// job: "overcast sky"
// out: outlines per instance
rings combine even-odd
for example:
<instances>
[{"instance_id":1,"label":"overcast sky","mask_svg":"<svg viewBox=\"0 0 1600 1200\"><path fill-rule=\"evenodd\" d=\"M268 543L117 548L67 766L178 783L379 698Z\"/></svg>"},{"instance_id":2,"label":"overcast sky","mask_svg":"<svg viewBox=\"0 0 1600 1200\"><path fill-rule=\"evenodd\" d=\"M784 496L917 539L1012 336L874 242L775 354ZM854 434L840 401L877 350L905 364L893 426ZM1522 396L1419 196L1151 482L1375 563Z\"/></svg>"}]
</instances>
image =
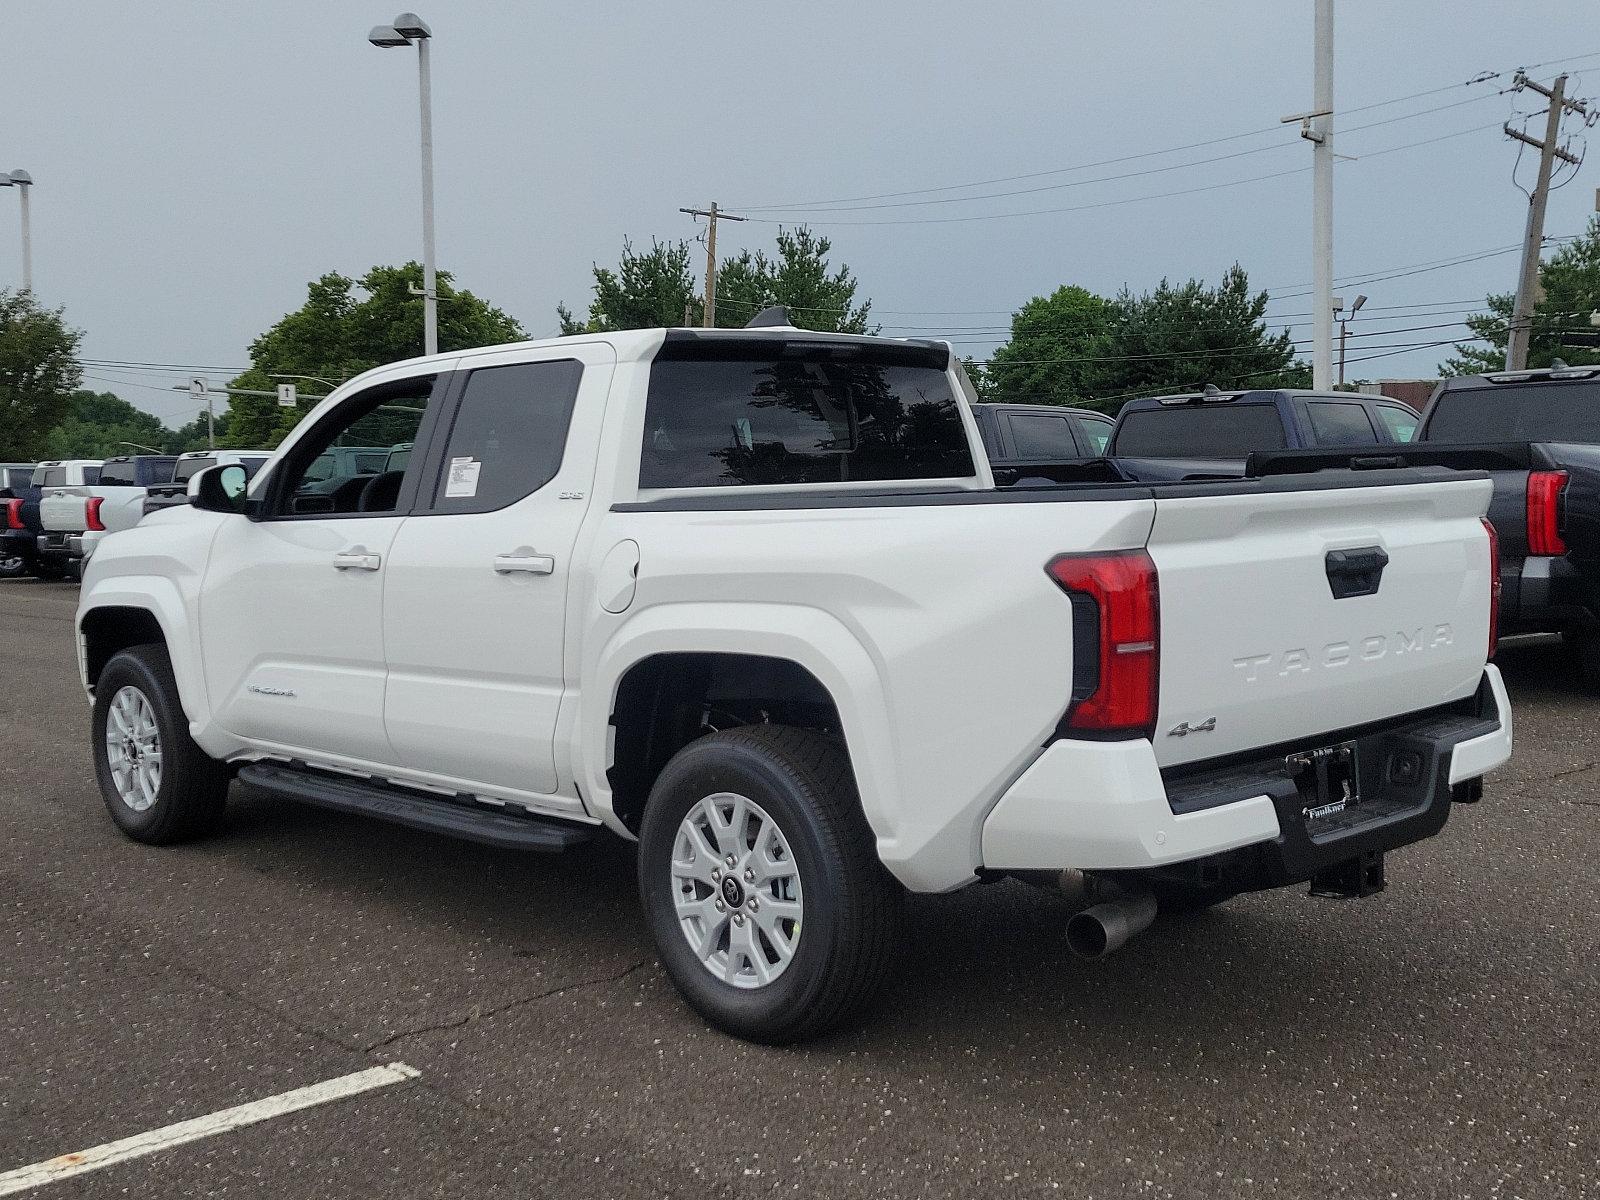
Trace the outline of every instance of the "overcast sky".
<instances>
[{"instance_id":1,"label":"overcast sky","mask_svg":"<svg viewBox=\"0 0 1600 1200\"><path fill-rule=\"evenodd\" d=\"M679 207L712 201L772 222L722 226L722 248L770 245L781 205L946 188L857 206L1048 188L955 203L812 213L889 332L947 336L982 358L1019 304L1068 281L1105 293L1197 276L1212 282L1236 259L1275 297L1269 311L1307 340L1311 148L1278 118L1311 108L1312 0L1090 4L1026 2L570 3L419 0L433 29L439 263L467 287L509 311L535 336L554 334L556 302L586 307L592 262L614 263L622 241L696 236ZM310 278L420 257L415 52L369 47L365 32L395 15L364 0L209 2L11 0L6 6L0 160L33 173L35 291L86 331L85 358L205 366L216 379L248 363L248 342L303 299ZM1600 93L1600 9L1592 2L1338 0L1336 48L1337 151L1357 157L1336 169L1336 276L1383 275L1511 246L1521 240L1527 203L1511 182L1516 150L1497 126L1538 97L1497 95L1520 64L1544 80L1568 68L1578 95ZM1516 254L1337 288L1370 296L1351 359L1462 331L1439 326L1514 280ZM190 416L188 399L165 389L191 372L92 367L85 386L113 389L175 424ZM1593 210L1599 174L1591 164L1552 197L1547 233L1574 234ZM1351 377L1430 375L1442 351L1423 348L1350 366ZM0 283L19 281L15 189L0 191ZM1257 132L1205 147L1062 173L1071 167Z\"/></svg>"}]
</instances>

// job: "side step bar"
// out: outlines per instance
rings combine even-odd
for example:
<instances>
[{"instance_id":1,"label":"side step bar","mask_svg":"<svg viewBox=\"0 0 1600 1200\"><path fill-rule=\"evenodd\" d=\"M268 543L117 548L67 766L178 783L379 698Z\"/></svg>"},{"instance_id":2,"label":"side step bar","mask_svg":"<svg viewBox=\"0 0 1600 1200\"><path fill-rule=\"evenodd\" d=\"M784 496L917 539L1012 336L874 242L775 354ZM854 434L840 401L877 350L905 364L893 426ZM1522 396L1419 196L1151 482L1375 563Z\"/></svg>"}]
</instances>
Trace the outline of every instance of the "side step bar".
<instances>
[{"instance_id":1,"label":"side step bar","mask_svg":"<svg viewBox=\"0 0 1600 1200\"><path fill-rule=\"evenodd\" d=\"M255 762L242 767L237 774L240 781L290 799L341 812L364 815L417 829L502 848L550 853L562 851L593 838L598 827L528 814L482 803L466 795L456 798L437 796L388 784L352 778L276 762Z\"/></svg>"}]
</instances>

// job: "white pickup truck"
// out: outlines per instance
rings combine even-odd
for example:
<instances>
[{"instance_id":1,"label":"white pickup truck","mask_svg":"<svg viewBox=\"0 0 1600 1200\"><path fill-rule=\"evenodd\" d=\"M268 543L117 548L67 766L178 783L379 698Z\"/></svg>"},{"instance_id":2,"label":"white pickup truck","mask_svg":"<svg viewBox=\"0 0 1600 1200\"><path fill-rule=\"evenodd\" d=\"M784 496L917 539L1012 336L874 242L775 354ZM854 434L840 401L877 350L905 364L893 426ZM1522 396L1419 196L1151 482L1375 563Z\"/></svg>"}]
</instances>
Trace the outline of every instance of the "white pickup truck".
<instances>
[{"instance_id":1,"label":"white pickup truck","mask_svg":"<svg viewBox=\"0 0 1600 1200\"><path fill-rule=\"evenodd\" d=\"M999 876L1087 880L1097 903L1074 917L1068 939L1089 957L1113 949L1164 906L1191 907L1290 883L1349 897L1381 888L1384 851L1431 836L1511 753L1511 712L1492 654L1496 574L1486 478L1434 469L1345 471L1150 486L1112 481L997 490L974 423L967 380L946 344L806 333L777 327L592 334L393 363L340 387L305 418L249 486L239 465L202 472L190 511L157 513L105 545L89 564L77 620L99 782L113 820L135 840L170 843L216 824L232 777L292 798L502 846L558 851L605 830L637 841L641 900L665 969L688 1001L718 1027L755 1040L791 1042L845 1021L866 1003L894 961L904 892L945 892ZM313 466L335 447L410 444L404 467L328 486Z\"/></svg>"},{"instance_id":2,"label":"white pickup truck","mask_svg":"<svg viewBox=\"0 0 1600 1200\"><path fill-rule=\"evenodd\" d=\"M103 460L93 478L84 477L80 483L42 484L39 510L42 532L38 543L40 555L78 566L92 556L99 541L109 534L133 527L142 519L148 486L169 482L177 459L172 455L124 455ZM40 471L53 478L49 468L62 464L40 463Z\"/></svg>"}]
</instances>

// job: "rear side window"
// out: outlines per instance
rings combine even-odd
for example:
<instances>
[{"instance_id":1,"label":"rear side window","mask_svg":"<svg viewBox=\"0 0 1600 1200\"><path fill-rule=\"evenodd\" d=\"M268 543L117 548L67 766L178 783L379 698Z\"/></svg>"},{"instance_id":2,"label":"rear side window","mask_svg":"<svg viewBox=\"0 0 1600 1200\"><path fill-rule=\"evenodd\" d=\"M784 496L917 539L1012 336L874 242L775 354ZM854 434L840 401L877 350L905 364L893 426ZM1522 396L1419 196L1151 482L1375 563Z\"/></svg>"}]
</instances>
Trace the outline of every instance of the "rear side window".
<instances>
[{"instance_id":1,"label":"rear side window","mask_svg":"<svg viewBox=\"0 0 1600 1200\"><path fill-rule=\"evenodd\" d=\"M242 458L238 461L245 469L247 479L253 479L268 460L264 457L253 457L249 458Z\"/></svg>"},{"instance_id":2,"label":"rear side window","mask_svg":"<svg viewBox=\"0 0 1600 1200\"><path fill-rule=\"evenodd\" d=\"M485 512L504 507L531 494L555 477L563 457L569 424L582 376L582 365L574 359L479 369L469 375L447 445L444 468L437 483L432 508L439 512Z\"/></svg>"},{"instance_id":3,"label":"rear side window","mask_svg":"<svg viewBox=\"0 0 1600 1200\"><path fill-rule=\"evenodd\" d=\"M1358 403L1313 401L1307 403L1306 407L1316 444L1320 446L1363 444L1375 444L1378 439L1364 405Z\"/></svg>"},{"instance_id":4,"label":"rear side window","mask_svg":"<svg viewBox=\"0 0 1600 1200\"><path fill-rule=\"evenodd\" d=\"M1130 411L1120 418L1115 435L1115 454L1122 457L1243 459L1256 450L1284 449L1286 442L1281 420L1275 405L1196 404Z\"/></svg>"},{"instance_id":5,"label":"rear side window","mask_svg":"<svg viewBox=\"0 0 1600 1200\"><path fill-rule=\"evenodd\" d=\"M1009 416L1010 427L1017 456L1023 458L1059 459L1079 457L1079 452L1066 416L1058 416L1047 414L1014 413Z\"/></svg>"},{"instance_id":6,"label":"rear side window","mask_svg":"<svg viewBox=\"0 0 1600 1200\"><path fill-rule=\"evenodd\" d=\"M1379 405L1376 410L1391 438L1396 442L1403 443L1410 442L1414 437L1420 418L1415 412L1387 405Z\"/></svg>"},{"instance_id":7,"label":"rear side window","mask_svg":"<svg viewBox=\"0 0 1600 1200\"><path fill-rule=\"evenodd\" d=\"M753 340L664 347L652 366L640 468L640 487L766 486L971 477L976 471L944 357L921 347L864 347L857 344L759 343Z\"/></svg>"},{"instance_id":8,"label":"rear side window","mask_svg":"<svg viewBox=\"0 0 1600 1200\"><path fill-rule=\"evenodd\" d=\"M1097 456L1105 454L1114 427L1112 422L1077 416L1075 420L1078 426L1079 440L1090 453Z\"/></svg>"}]
</instances>

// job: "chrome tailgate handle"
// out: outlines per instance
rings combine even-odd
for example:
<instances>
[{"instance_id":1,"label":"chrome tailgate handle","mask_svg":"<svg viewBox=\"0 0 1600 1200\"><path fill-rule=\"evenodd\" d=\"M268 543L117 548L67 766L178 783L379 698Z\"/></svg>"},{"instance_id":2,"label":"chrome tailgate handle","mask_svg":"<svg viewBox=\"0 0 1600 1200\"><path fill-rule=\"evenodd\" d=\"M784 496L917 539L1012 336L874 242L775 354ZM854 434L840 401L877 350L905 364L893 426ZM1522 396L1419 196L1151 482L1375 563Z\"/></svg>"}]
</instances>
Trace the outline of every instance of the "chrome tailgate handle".
<instances>
[{"instance_id":1,"label":"chrome tailgate handle","mask_svg":"<svg viewBox=\"0 0 1600 1200\"><path fill-rule=\"evenodd\" d=\"M556 562L552 556L531 554L500 554L493 559L493 568L497 574L523 573L543 575L553 574Z\"/></svg>"},{"instance_id":2,"label":"chrome tailgate handle","mask_svg":"<svg viewBox=\"0 0 1600 1200\"><path fill-rule=\"evenodd\" d=\"M355 569L369 571L378 571L381 565L381 555L357 549L334 554L332 561L335 568L341 570Z\"/></svg>"}]
</instances>

